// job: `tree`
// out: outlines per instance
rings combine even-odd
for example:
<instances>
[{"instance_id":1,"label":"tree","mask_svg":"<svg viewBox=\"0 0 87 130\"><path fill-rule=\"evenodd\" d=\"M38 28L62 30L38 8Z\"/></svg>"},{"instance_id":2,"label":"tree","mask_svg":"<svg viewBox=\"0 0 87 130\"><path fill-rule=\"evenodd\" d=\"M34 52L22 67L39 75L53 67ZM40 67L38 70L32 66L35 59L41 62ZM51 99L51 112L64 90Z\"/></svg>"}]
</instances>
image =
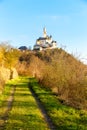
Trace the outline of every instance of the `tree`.
<instances>
[{"instance_id":1,"label":"tree","mask_svg":"<svg viewBox=\"0 0 87 130\"><path fill-rule=\"evenodd\" d=\"M13 73L12 69L16 64L18 60L19 56L19 51L11 46L7 43L1 43L0 46L0 51L1 49L0 54L1 54L0 57L1 65L4 67L8 68L10 71L10 78L12 78Z\"/></svg>"}]
</instances>

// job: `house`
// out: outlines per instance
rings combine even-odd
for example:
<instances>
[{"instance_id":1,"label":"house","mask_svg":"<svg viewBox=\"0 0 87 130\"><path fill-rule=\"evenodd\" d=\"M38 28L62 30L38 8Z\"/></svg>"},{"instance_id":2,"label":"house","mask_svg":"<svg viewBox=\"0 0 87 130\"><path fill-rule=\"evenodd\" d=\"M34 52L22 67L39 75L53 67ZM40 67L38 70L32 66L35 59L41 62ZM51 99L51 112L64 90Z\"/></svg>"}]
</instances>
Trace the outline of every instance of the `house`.
<instances>
[{"instance_id":1,"label":"house","mask_svg":"<svg viewBox=\"0 0 87 130\"><path fill-rule=\"evenodd\" d=\"M20 46L18 49L22 51L25 51L29 49L25 46Z\"/></svg>"},{"instance_id":2,"label":"house","mask_svg":"<svg viewBox=\"0 0 87 130\"><path fill-rule=\"evenodd\" d=\"M44 28L43 31L43 37L39 37L36 41L36 43L33 48L33 50L41 50L39 51L47 49L52 49L57 47L57 42L53 40L51 35L49 36L47 35L46 28Z\"/></svg>"}]
</instances>

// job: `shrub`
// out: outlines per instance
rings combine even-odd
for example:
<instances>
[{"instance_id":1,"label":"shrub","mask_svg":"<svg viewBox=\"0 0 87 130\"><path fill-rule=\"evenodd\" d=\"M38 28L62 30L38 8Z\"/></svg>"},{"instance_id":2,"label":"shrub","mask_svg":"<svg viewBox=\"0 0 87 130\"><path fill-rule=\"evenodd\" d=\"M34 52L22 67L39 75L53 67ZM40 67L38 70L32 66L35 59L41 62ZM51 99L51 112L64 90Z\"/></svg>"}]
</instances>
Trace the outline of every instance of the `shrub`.
<instances>
[{"instance_id":1,"label":"shrub","mask_svg":"<svg viewBox=\"0 0 87 130\"><path fill-rule=\"evenodd\" d=\"M54 49L52 50L47 50L40 52L24 53L23 54L21 57L22 60L20 61L19 66L19 73L24 74L22 75L27 74L37 78L40 83L43 86L50 88L58 97L62 102L68 105L78 108L86 109L87 107L86 103L87 101L87 81L86 77L87 71L87 67L73 56L61 49Z\"/></svg>"},{"instance_id":2,"label":"shrub","mask_svg":"<svg viewBox=\"0 0 87 130\"><path fill-rule=\"evenodd\" d=\"M51 61L46 63L45 64L44 68L42 72L42 77L41 82L43 85L48 87L54 92L58 95L61 100L68 105L70 105L77 108L85 108L87 107L86 102L86 88L84 80L85 80L85 71L86 69L84 65L79 61L72 56L68 54L64 51L60 51L62 52L56 53L51 57Z\"/></svg>"}]
</instances>

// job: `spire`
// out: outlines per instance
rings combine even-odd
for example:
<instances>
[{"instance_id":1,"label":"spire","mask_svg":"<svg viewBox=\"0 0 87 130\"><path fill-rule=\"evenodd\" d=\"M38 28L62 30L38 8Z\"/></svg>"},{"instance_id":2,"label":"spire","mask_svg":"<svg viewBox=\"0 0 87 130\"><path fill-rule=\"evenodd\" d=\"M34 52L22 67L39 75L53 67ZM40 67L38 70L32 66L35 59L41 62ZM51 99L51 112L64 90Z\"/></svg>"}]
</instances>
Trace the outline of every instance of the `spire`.
<instances>
[{"instance_id":1,"label":"spire","mask_svg":"<svg viewBox=\"0 0 87 130\"><path fill-rule=\"evenodd\" d=\"M43 31L43 36L46 37L47 35L46 28L44 26Z\"/></svg>"}]
</instances>

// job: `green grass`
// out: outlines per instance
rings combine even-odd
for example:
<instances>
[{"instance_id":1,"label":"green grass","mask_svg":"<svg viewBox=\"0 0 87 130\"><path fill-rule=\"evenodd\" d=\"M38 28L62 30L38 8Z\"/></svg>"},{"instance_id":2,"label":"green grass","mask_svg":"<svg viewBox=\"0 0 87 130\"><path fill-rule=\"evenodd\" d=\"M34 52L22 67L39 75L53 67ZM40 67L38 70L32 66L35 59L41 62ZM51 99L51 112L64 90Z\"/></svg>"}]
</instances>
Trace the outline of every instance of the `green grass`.
<instances>
[{"instance_id":1,"label":"green grass","mask_svg":"<svg viewBox=\"0 0 87 130\"><path fill-rule=\"evenodd\" d=\"M7 105L7 99L9 98L11 89L12 89L12 86L9 84L10 85L6 84L4 88L3 92L0 96L0 117L2 114L2 112L3 114Z\"/></svg>"},{"instance_id":2,"label":"green grass","mask_svg":"<svg viewBox=\"0 0 87 130\"><path fill-rule=\"evenodd\" d=\"M4 122L1 118L4 114L6 112L7 106L8 101L7 101L10 95L11 89L12 91L12 86L10 84L6 84L5 86L2 94L0 94L0 125L3 125Z\"/></svg>"},{"instance_id":3,"label":"green grass","mask_svg":"<svg viewBox=\"0 0 87 130\"><path fill-rule=\"evenodd\" d=\"M49 90L48 90L45 88L40 86L35 79L31 78L30 79L26 77L27 78L22 77L18 78L18 79L10 81L6 85L2 95L0 95L0 116L2 116L5 111L7 103L7 100L10 95L10 92L12 88L12 86L16 85L16 90L15 92L13 105L12 109L9 114L9 117L4 128L6 130L49 130L47 123L44 120L43 116L38 108L37 104L29 89L29 83L30 81L30 85L42 103L46 110L48 114L52 120L56 127L56 130L87 130L87 112L83 110L77 110L71 107L63 105L59 102L57 97ZM2 123L1 119L0 122L1 123Z\"/></svg>"},{"instance_id":4,"label":"green grass","mask_svg":"<svg viewBox=\"0 0 87 130\"><path fill-rule=\"evenodd\" d=\"M57 97L53 95L53 93L49 90L48 90L45 88L40 86L35 79L32 78L30 84L33 90L36 94L40 100L43 104L48 114L52 120L56 127L56 130L87 130L87 112L83 110L77 110L71 107L67 106L64 105L59 102Z\"/></svg>"},{"instance_id":5,"label":"green grass","mask_svg":"<svg viewBox=\"0 0 87 130\"><path fill-rule=\"evenodd\" d=\"M47 123L46 123L42 114L38 107L36 102L30 91L28 87L29 87L29 78L27 78L21 77L23 78L19 78L12 83L16 85L16 89L14 97L14 101L12 109L9 115L9 118L6 124L4 129L7 130L49 130Z\"/></svg>"}]
</instances>

